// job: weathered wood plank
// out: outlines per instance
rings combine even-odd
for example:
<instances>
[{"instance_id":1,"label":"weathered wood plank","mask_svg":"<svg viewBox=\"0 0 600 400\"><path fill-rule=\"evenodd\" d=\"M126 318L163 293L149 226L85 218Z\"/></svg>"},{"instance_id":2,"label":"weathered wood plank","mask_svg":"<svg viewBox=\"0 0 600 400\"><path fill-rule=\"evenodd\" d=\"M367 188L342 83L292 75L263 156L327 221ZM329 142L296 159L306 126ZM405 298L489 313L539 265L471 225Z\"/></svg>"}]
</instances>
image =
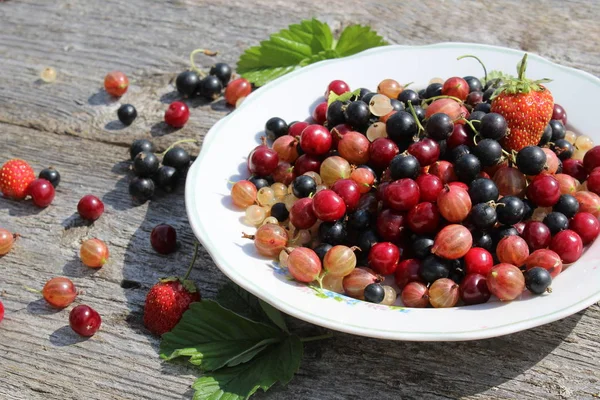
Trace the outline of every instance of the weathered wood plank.
<instances>
[{"instance_id":1,"label":"weathered wood plank","mask_svg":"<svg viewBox=\"0 0 600 400\"><path fill-rule=\"evenodd\" d=\"M18 127L0 124L0 137L7 139L0 153L0 160L17 157L30 159L36 171L52 163L63 176L54 204L41 211L28 202L13 202L0 198L0 225L22 234L12 252L0 259L0 293L8 312L0 328L0 398L120 399L127 398L159 399L189 397L194 371L183 366L160 363L156 352L158 341L147 334L140 323L144 298L148 289L159 277L183 273L190 257L194 239L186 219L182 187L174 194L160 196L143 206L133 207L125 183L128 178L125 150L115 146ZM597 330L600 325L600 309L596 305L584 312L555 323L505 337L466 343L400 343L336 334L337 339L308 345L300 372L287 389L278 389L256 398L283 399L328 399L371 398L374 394L383 399L401 398L438 399L463 397L478 398L585 398L600 391L600 345L597 341ZM38 296L25 290L24 286L41 288L46 280L57 275L69 276L83 292L77 302L91 305L101 313L103 320L102 330L90 340L79 339L68 327L68 310L50 310ZM111 251L110 262L97 272L86 268L78 260L77 253L81 240L97 236L106 241ZM164 221L177 228L182 246L178 252L166 257L155 254L149 246L149 233L153 226ZM226 281L205 252L201 252L200 260L192 276L206 297L214 296L216 289ZM74 214L78 199L86 193L95 193L107 204L105 214L92 225L82 224ZM294 320L293 327L308 335L315 334L316 327Z\"/></svg>"},{"instance_id":2,"label":"weathered wood plank","mask_svg":"<svg viewBox=\"0 0 600 400\"><path fill-rule=\"evenodd\" d=\"M206 132L228 110L221 100L211 105L199 100L191 102L193 109L190 122L182 130L168 130L162 122L167 103L178 97L169 83L179 72L187 67L189 51L199 47L220 50L218 59L234 64L243 49L267 37L271 33L303 18L316 16L338 27L352 23L369 23L392 43L423 44L445 41L478 42L519 48L538 53L555 61L600 75L600 49L596 40L600 35L597 19L600 14L600 2L572 1L521 2L517 0L499 2L448 1L441 4L434 0L415 2L380 1L366 6L346 1L310 2L230 1L226 2L188 1L155 2L131 1L80 2L64 0L45 2L30 0L0 4L0 57L2 61L2 83L0 87L0 121L112 143L129 144L133 138L154 135L160 144ZM101 90L104 74L115 69L124 71L133 80L129 92L118 101L109 97ZM116 119L116 111L121 101L136 105L140 116L133 126L123 129ZM46 66L54 66L59 73L57 83L48 85L38 82L39 72ZM213 61L202 57L199 62L208 67Z\"/></svg>"}]
</instances>

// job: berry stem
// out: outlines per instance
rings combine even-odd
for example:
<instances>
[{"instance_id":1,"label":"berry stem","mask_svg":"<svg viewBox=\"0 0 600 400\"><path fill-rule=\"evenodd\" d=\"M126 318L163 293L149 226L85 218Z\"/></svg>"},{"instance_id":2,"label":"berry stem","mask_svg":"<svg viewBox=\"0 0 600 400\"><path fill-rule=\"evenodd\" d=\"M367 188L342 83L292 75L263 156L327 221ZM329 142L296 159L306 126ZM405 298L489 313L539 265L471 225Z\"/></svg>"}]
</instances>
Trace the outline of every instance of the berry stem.
<instances>
[{"instance_id":1,"label":"berry stem","mask_svg":"<svg viewBox=\"0 0 600 400\"><path fill-rule=\"evenodd\" d=\"M193 50L190 54L190 61L191 69L197 73L201 77L205 77L206 73L201 70L195 65L194 58L196 54L201 53L208 56L216 56L217 52L205 49L195 49L197 50Z\"/></svg>"},{"instance_id":2,"label":"berry stem","mask_svg":"<svg viewBox=\"0 0 600 400\"><path fill-rule=\"evenodd\" d=\"M30 287L23 285L24 289L28 291L29 292L39 294L43 293L40 290L34 289Z\"/></svg>"},{"instance_id":3,"label":"berry stem","mask_svg":"<svg viewBox=\"0 0 600 400\"><path fill-rule=\"evenodd\" d=\"M467 54L468 55L464 55L457 58L457 60L460 60L466 58L473 58L477 60L480 64L482 67L484 71L484 80L487 84L487 70L483 62L477 57L476 56Z\"/></svg>"},{"instance_id":4,"label":"berry stem","mask_svg":"<svg viewBox=\"0 0 600 400\"><path fill-rule=\"evenodd\" d=\"M417 124L419 132L419 134L424 131L424 128L419 120L419 119L416 114L416 113L412 104L412 101L408 101L408 105L410 109L410 111L414 119Z\"/></svg>"},{"instance_id":5,"label":"berry stem","mask_svg":"<svg viewBox=\"0 0 600 400\"><path fill-rule=\"evenodd\" d=\"M199 142L195 139L181 139L183 140L179 140L173 143L163 152L158 154L159 156L163 156L170 150L179 144L186 143L195 143Z\"/></svg>"},{"instance_id":6,"label":"berry stem","mask_svg":"<svg viewBox=\"0 0 600 400\"><path fill-rule=\"evenodd\" d=\"M464 121L467 125L469 125L473 131L477 133L478 131L473 124L473 122L482 122L478 120L476 120L470 121L463 117L461 117L456 120L460 121Z\"/></svg>"},{"instance_id":7,"label":"berry stem","mask_svg":"<svg viewBox=\"0 0 600 400\"><path fill-rule=\"evenodd\" d=\"M301 342L303 342L303 343L315 341L327 339L334 337L334 335L332 332L328 332L328 333L321 335L309 337L304 337L300 338Z\"/></svg>"},{"instance_id":8,"label":"berry stem","mask_svg":"<svg viewBox=\"0 0 600 400\"><path fill-rule=\"evenodd\" d=\"M426 99L425 99L421 102L427 104L428 102L432 102L438 99L443 99L447 98L452 99L456 101L460 104L462 105L463 103L463 101L456 97L452 96L444 95L439 95L441 96L436 96Z\"/></svg>"},{"instance_id":9,"label":"berry stem","mask_svg":"<svg viewBox=\"0 0 600 400\"><path fill-rule=\"evenodd\" d=\"M187 271L185 275L182 280L187 280L192 270L198 255L199 249L199 244L196 240L194 247L194 251L192 259Z\"/></svg>"}]
</instances>

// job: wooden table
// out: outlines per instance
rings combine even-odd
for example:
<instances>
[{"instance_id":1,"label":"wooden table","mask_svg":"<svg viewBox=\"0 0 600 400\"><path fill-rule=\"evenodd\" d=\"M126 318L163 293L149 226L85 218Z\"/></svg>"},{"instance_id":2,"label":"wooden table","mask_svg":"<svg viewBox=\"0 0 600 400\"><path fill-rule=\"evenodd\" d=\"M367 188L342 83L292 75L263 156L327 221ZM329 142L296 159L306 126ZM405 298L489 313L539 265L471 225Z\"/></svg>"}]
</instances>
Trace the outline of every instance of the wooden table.
<instances>
[{"instance_id":1,"label":"wooden table","mask_svg":"<svg viewBox=\"0 0 600 400\"><path fill-rule=\"evenodd\" d=\"M145 1L8 0L0 4L0 163L14 157L27 159L37 171L52 164L63 174L54 204L42 211L28 202L14 202L0 198L0 226L22 234L11 254L0 259L0 296L6 308L6 318L0 325L0 399L144 399L191 398L195 371L184 365L162 363L157 356L158 340L147 333L141 323L145 294L159 277L184 273L195 240L186 218L182 189L136 208L126 190L130 178L127 148L134 138L151 138L161 149L181 138L199 138L228 111L222 102L193 101L191 121L182 129L171 133L161 123L166 104L177 97L171 84L177 73L187 68L189 51L201 47L220 51L218 59L234 65L241 51L300 18L316 16L338 29L352 23L370 24L392 43L422 44L446 41L480 42L531 51L565 65L576 67L600 76L600 3L595 1L446 1L427 0L418 2L335 0L313 2L306 0L288 1L197 0ZM286 389L276 385L268 394L258 393L256 399L439 399L463 397L485 399L591 398L600 396L600 308L596 305L564 320L508 336L464 343L426 343L394 342L337 334L336 339L308 344L301 369ZM83 292L78 301L94 306L104 318L101 332L88 341L80 338L68 328L68 310L50 310L37 294L26 291L23 287L41 288L47 279L59 275L69 276ZM120 101L135 104L140 115L135 125L123 130L115 121L118 104L100 90L105 73L121 69L133 80L129 91ZM111 249L110 263L96 272L82 266L77 257L80 240L93 237L104 239ZM149 246L149 233L155 225L165 222L177 227L182 249L169 257L158 256ZM192 277L209 299L226 280L204 251ZM89 192L102 198L107 212L93 225L81 224L75 213L78 199ZM58 69L58 82L44 85L37 77L46 65ZM309 332L317 329L300 321L292 322L298 330ZM213 60L201 59L206 67Z\"/></svg>"}]
</instances>

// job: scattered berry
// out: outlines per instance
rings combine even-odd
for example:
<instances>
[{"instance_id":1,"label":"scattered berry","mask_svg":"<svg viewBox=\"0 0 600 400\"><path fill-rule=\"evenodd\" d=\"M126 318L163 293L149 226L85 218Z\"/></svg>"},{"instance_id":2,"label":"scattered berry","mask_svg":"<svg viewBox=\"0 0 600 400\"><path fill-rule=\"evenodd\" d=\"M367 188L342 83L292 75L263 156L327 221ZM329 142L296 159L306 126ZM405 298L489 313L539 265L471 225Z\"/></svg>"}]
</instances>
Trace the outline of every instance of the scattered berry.
<instances>
[{"instance_id":1,"label":"scattered berry","mask_svg":"<svg viewBox=\"0 0 600 400\"><path fill-rule=\"evenodd\" d=\"M117 97L121 97L127 90L129 85L129 81L127 77L124 73L118 71L114 71L107 74L104 80L104 87L107 93L113 96Z\"/></svg>"},{"instance_id":2,"label":"scattered berry","mask_svg":"<svg viewBox=\"0 0 600 400\"><path fill-rule=\"evenodd\" d=\"M144 325L150 332L156 335L161 335L172 330L177 325L183 314L189 307L191 303L200 300L200 293L197 291L192 282L183 280L183 282L176 278L167 278L156 284L151 288L146 297L143 317Z\"/></svg>"},{"instance_id":3,"label":"scattered berry","mask_svg":"<svg viewBox=\"0 0 600 400\"><path fill-rule=\"evenodd\" d=\"M137 110L133 105L129 104L123 104L118 108L117 115L120 122L127 126L131 125L137 117Z\"/></svg>"},{"instance_id":4,"label":"scattered berry","mask_svg":"<svg viewBox=\"0 0 600 400\"><path fill-rule=\"evenodd\" d=\"M74 332L85 337L91 337L98 331L101 325L101 316L93 309L86 305L79 305L72 309L69 315L69 323Z\"/></svg>"},{"instance_id":5,"label":"scattered berry","mask_svg":"<svg viewBox=\"0 0 600 400\"><path fill-rule=\"evenodd\" d=\"M13 159L6 162L0 169L0 190L5 197L16 200L21 200L25 198L27 194L27 188L36 178L33 168L25 161L20 159Z\"/></svg>"},{"instance_id":6,"label":"scattered berry","mask_svg":"<svg viewBox=\"0 0 600 400\"><path fill-rule=\"evenodd\" d=\"M171 104L166 111L164 117L164 121L169 125L175 128L180 128L184 126L188 121L190 112L188 106L182 102L176 101Z\"/></svg>"},{"instance_id":7,"label":"scattered berry","mask_svg":"<svg viewBox=\"0 0 600 400\"><path fill-rule=\"evenodd\" d=\"M81 218L86 220L93 221L97 220L104 212L104 205L102 201L97 197L93 195L89 194L82 197L78 203L77 210Z\"/></svg>"},{"instance_id":8,"label":"scattered berry","mask_svg":"<svg viewBox=\"0 0 600 400\"><path fill-rule=\"evenodd\" d=\"M197 93L199 88L200 80L197 73L193 71L184 71L177 76L175 84L178 92L185 96L192 97Z\"/></svg>"},{"instance_id":9,"label":"scattered berry","mask_svg":"<svg viewBox=\"0 0 600 400\"><path fill-rule=\"evenodd\" d=\"M38 176L38 178L43 179L44 179L50 182L55 189L58 185L59 185L61 177L60 178L60 173L55 169L52 167L48 167L50 168L43 169Z\"/></svg>"},{"instance_id":10,"label":"scattered berry","mask_svg":"<svg viewBox=\"0 0 600 400\"><path fill-rule=\"evenodd\" d=\"M32 181L29 185L27 189L27 194L32 197L32 201L37 207L44 208L51 204L55 196L55 191L54 187L50 182L45 179L38 178Z\"/></svg>"},{"instance_id":11,"label":"scattered berry","mask_svg":"<svg viewBox=\"0 0 600 400\"><path fill-rule=\"evenodd\" d=\"M107 261L109 256L109 252L108 248L104 242L98 239L88 239L82 243L80 250L80 258L83 264L91 268L99 268L103 266Z\"/></svg>"},{"instance_id":12,"label":"scattered berry","mask_svg":"<svg viewBox=\"0 0 600 400\"><path fill-rule=\"evenodd\" d=\"M155 251L161 254L169 254L174 252L177 248L177 234L175 229L171 226L167 224L161 224L154 227L152 231L150 236L150 240L151 244Z\"/></svg>"}]
</instances>

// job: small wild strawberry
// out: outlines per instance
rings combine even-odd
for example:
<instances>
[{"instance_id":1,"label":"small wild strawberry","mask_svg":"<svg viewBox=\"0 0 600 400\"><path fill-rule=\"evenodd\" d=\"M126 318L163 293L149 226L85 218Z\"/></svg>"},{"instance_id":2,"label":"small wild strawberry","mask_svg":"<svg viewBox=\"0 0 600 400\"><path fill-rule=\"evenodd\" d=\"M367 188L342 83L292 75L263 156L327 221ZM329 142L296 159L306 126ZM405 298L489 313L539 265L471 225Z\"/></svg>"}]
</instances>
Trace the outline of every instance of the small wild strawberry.
<instances>
[{"instance_id":1,"label":"small wild strawberry","mask_svg":"<svg viewBox=\"0 0 600 400\"><path fill-rule=\"evenodd\" d=\"M541 84L549 81L545 79L534 81L525 78L527 54L525 54L518 68L518 77L507 81L497 90L491 104L491 112L501 114L507 121L509 132L502 142L503 147L508 151L513 150L518 151L527 146L534 146L539 143L543 133L553 114L554 101L551 92Z\"/></svg>"},{"instance_id":2,"label":"small wild strawberry","mask_svg":"<svg viewBox=\"0 0 600 400\"><path fill-rule=\"evenodd\" d=\"M33 169L26 161L19 159L11 159L4 164L0 169L0 190L5 197L18 200L26 198L28 185L37 178L36 177Z\"/></svg>"},{"instance_id":3,"label":"small wild strawberry","mask_svg":"<svg viewBox=\"0 0 600 400\"><path fill-rule=\"evenodd\" d=\"M154 334L161 335L172 330L177 325L183 314L189 307L191 303L200 300L200 295L192 281L172 277L164 279L152 287L146 298L144 312L144 326Z\"/></svg>"}]
</instances>

